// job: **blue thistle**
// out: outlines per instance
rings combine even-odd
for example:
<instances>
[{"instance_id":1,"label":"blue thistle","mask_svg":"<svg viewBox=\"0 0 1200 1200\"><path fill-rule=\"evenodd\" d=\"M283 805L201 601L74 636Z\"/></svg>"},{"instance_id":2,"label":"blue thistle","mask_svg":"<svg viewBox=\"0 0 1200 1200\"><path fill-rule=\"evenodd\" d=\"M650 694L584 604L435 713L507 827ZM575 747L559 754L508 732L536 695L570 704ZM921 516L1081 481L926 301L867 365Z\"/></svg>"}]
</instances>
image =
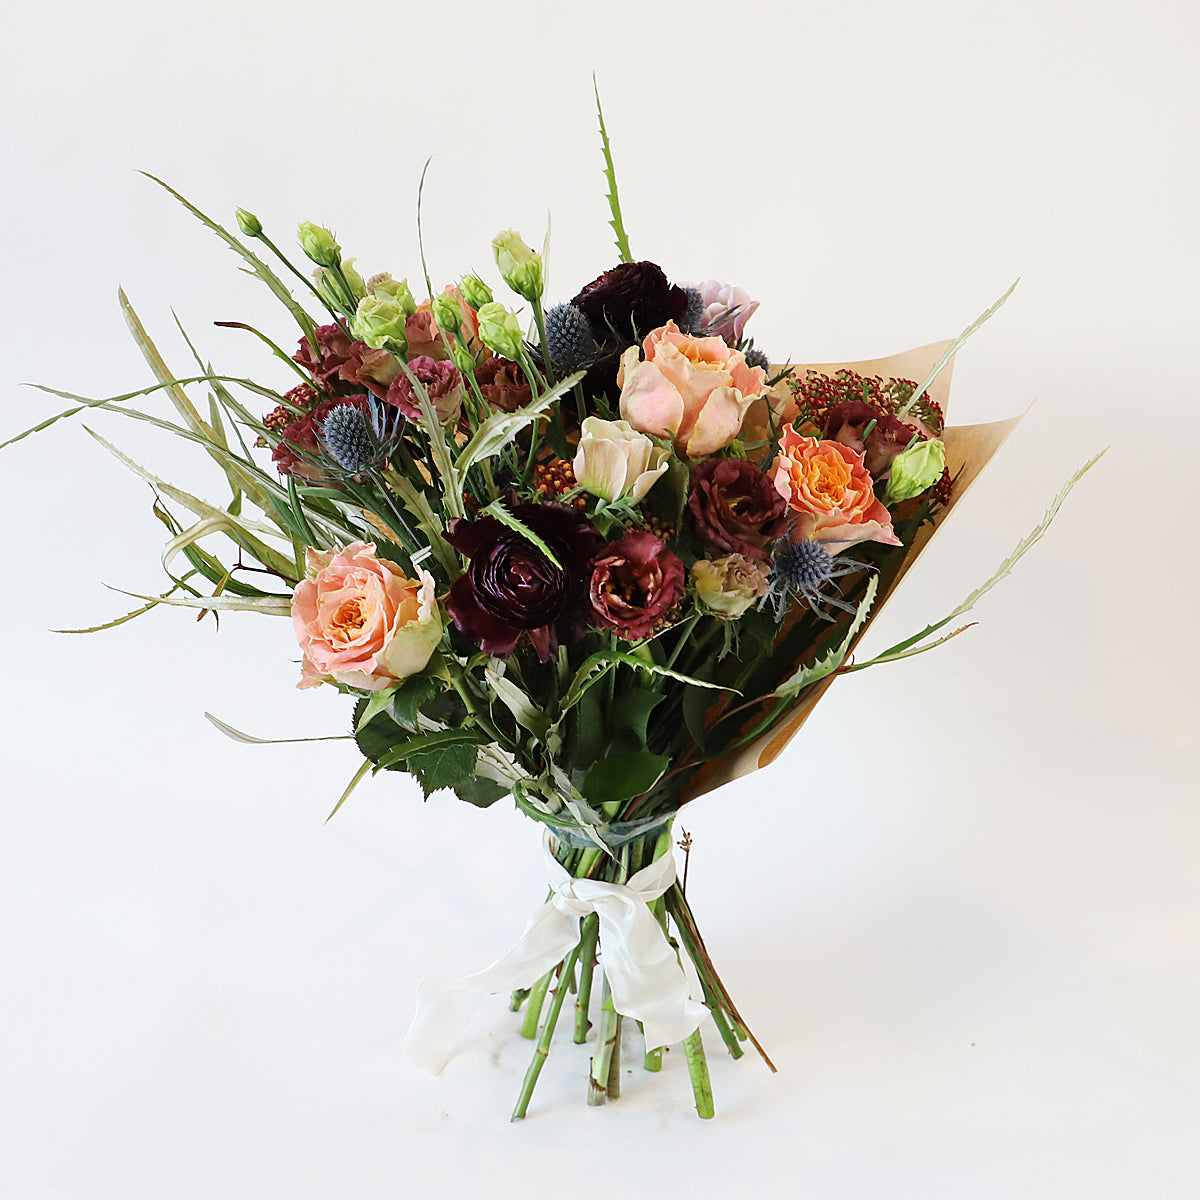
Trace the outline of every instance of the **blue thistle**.
<instances>
[{"instance_id":1,"label":"blue thistle","mask_svg":"<svg viewBox=\"0 0 1200 1200\"><path fill-rule=\"evenodd\" d=\"M793 541L784 538L778 545L774 555L771 582L762 603L772 602L777 620L781 620L791 595L800 596L820 618L833 622L834 617L822 609L825 604L854 614L856 607L831 593L838 591L834 580L864 569L870 569L870 565L861 561L832 556L819 541L811 540Z\"/></svg>"},{"instance_id":2,"label":"blue thistle","mask_svg":"<svg viewBox=\"0 0 1200 1200\"><path fill-rule=\"evenodd\" d=\"M701 331L701 323L703 319L705 305L701 292L696 287L683 287L687 300L687 306L681 321L680 327L683 332L692 335L698 335Z\"/></svg>"},{"instance_id":3,"label":"blue thistle","mask_svg":"<svg viewBox=\"0 0 1200 1200\"><path fill-rule=\"evenodd\" d=\"M346 476L357 476L375 468L393 453L398 443L401 421L398 410L388 409L371 396L366 410L352 403L341 404L331 409L321 424L319 432L322 443L330 458Z\"/></svg>"},{"instance_id":4,"label":"blue thistle","mask_svg":"<svg viewBox=\"0 0 1200 1200\"><path fill-rule=\"evenodd\" d=\"M770 361L766 353L756 347L752 346L745 351L745 358L748 366L753 367L760 367L769 374L770 370Z\"/></svg>"},{"instance_id":5,"label":"blue thistle","mask_svg":"<svg viewBox=\"0 0 1200 1200\"><path fill-rule=\"evenodd\" d=\"M597 348L587 317L580 309L569 303L552 306L545 314L546 341L551 363L556 373L565 374L583 367L595 357Z\"/></svg>"}]
</instances>

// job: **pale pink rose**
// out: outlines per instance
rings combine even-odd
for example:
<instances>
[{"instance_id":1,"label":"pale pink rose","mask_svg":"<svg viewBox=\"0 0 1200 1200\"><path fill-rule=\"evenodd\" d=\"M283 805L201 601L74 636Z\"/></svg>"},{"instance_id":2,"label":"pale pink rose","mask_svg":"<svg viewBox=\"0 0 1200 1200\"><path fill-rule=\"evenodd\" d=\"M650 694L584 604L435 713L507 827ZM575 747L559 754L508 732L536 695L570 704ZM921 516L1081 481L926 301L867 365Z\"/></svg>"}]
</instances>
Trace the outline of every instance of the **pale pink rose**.
<instances>
[{"instance_id":1,"label":"pale pink rose","mask_svg":"<svg viewBox=\"0 0 1200 1200\"><path fill-rule=\"evenodd\" d=\"M735 344L742 339L746 322L759 306L759 302L751 299L750 294L740 287L723 284L715 280L707 280L694 286L700 293L704 305L699 327L707 334L721 337Z\"/></svg>"},{"instance_id":2,"label":"pale pink rose","mask_svg":"<svg viewBox=\"0 0 1200 1200\"><path fill-rule=\"evenodd\" d=\"M638 503L668 467L670 456L668 451L656 447L647 436L634 430L626 421L607 421L597 417L586 417L582 423L578 448L573 464L573 470L578 484L590 493L609 503L625 497Z\"/></svg>"},{"instance_id":3,"label":"pale pink rose","mask_svg":"<svg viewBox=\"0 0 1200 1200\"><path fill-rule=\"evenodd\" d=\"M794 539L815 540L825 543L830 554L835 554L848 545L868 539L895 546L902 545L893 530L890 513L874 494L872 480L864 465L863 455L838 442L802 436L789 424L784 427L772 477L775 486L796 517L791 530Z\"/></svg>"},{"instance_id":4,"label":"pale pink rose","mask_svg":"<svg viewBox=\"0 0 1200 1200\"><path fill-rule=\"evenodd\" d=\"M751 404L765 392L765 373L761 367L749 367L742 352L733 350L719 337L694 337L683 334L672 321L650 333L643 343L644 361L640 361L638 346L630 347L622 356L618 377L621 416L636 429L647 434L673 438L678 452L694 459L710 454L729 444L740 432L742 421Z\"/></svg>"},{"instance_id":5,"label":"pale pink rose","mask_svg":"<svg viewBox=\"0 0 1200 1200\"><path fill-rule=\"evenodd\" d=\"M292 605L293 624L304 658L300 687L311 687L330 680L359 690L378 691L423 670L441 638L443 626L432 576L418 567L418 580L409 579L390 563L375 557L375 544L354 542L340 552L307 550L307 576L295 589Z\"/></svg>"}]
</instances>

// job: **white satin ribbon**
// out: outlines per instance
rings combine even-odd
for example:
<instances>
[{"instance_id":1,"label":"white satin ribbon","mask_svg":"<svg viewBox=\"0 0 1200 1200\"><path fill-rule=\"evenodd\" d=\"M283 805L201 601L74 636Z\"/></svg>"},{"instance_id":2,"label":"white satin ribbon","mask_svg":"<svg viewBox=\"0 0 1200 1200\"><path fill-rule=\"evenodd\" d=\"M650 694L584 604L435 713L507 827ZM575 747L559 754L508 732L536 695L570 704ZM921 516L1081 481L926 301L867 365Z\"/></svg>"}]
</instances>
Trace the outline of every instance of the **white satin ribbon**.
<instances>
[{"instance_id":1,"label":"white satin ribbon","mask_svg":"<svg viewBox=\"0 0 1200 1200\"><path fill-rule=\"evenodd\" d=\"M579 941L579 919L595 911L598 916L602 963L616 1011L642 1022L648 1049L679 1042L695 1031L708 1009L690 996L688 983L676 955L647 904L667 891L676 878L674 859L670 852L635 874L624 885L571 877L554 858L547 841L544 849L553 896L530 921L516 945L487 969L448 984L428 975L418 987L416 1012L403 1049L415 1064L434 1075L440 1074L482 995L529 987L566 957Z\"/></svg>"}]
</instances>

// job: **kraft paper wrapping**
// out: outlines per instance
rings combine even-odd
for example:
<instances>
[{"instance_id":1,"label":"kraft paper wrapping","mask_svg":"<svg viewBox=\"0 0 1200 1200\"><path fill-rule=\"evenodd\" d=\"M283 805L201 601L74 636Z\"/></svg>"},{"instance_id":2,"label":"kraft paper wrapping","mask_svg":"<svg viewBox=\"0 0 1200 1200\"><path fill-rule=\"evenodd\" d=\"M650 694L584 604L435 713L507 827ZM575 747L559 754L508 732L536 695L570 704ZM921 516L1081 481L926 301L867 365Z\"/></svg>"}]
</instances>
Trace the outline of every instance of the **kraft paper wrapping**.
<instances>
[{"instance_id":1,"label":"kraft paper wrapping","mask_svg":"<svg viewBox=\"0 0 1200 1200\"><path fill-rule=\"evenodd\" d=\"M950 502L941 509L932 522L923 526L886 588L880 592L860 639L959 501L1019 423L1021 416L995 422L946 428L944 434L949 472L956 481ZM687 793L690 800L774 762L797 733L837 675L824 679L805 703L788 717L783 725L702 768ZM847 368L867 377L900 378L923 381L952 343L944 341L883 358L854 362L795 365L799 375L811 369L828 375ZM795 407L786 380L775 387L756 413L752 409L747 422L747 441L766 434L768 402L777 419L788 420ZM948 416L952 359L929 387L928 394Z\"/></svg>"}]
</instances>

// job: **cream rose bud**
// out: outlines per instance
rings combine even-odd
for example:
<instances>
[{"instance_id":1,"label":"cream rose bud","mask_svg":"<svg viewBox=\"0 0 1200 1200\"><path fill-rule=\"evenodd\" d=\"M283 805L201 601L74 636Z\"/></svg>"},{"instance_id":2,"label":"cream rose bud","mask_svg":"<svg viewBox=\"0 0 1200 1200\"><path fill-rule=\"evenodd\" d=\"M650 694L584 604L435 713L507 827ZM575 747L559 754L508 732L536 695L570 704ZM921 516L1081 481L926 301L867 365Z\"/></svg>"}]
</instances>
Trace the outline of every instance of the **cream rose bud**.
<instances>
[{"instance_id":1,"label":"cream rose bud","mask_svg":"<svg viewBox=\"0 0 1200 1200\"><path fill-rule=\"evenodd\" d=\"M418 567L416 580L407 578L394 564L376 557L374 543L354 542L340 552L307 550L307 577L296 586L292 604L293 626L304 657L300 687L312 687L330 680L358 690L375 691L389 687L424 669L442 637L443 625L433 577Z\"/></svg>"},{"instance_id":2,"label":"cream rose bud","mask_svg":"<svg viewBox=\"0 0 1200 1200\"><path fill-rule=\"evenodd\" d=\"M918 441L904 450L893 460L884 499L888 503L896 503L918 496L938 481L944 473L946 460L944 442L933 438L923 441Z\"/></svg>"},{"instance_id":3,"label":"cream rose bud","mask_svg":"<svg viewBox=\"0 0 1200 1200\"><path fill-rule=\"evenodd\" d=\"M650 438L638 432L625 420L609 421L596 417L587 417L582 424L578 449L573 464L576 480L589 493L609 502L624 498L639 502L659 477L665 473L669 465L669 453L654 445Z\"/></svg>"},{"instance_id":4,"label":"cream rose bud","mask_svg":"<svg viewBox=\"0 0 1200 1200\"><path fill-rule=\"evenodd\" d=\"M745 555L735 554L714 560L698 560L692 567L692 580L698 604L707 612L723 620L738 619L758 600L767 593L769 582L762 563Z\"/></svg>"}]
</instances>

